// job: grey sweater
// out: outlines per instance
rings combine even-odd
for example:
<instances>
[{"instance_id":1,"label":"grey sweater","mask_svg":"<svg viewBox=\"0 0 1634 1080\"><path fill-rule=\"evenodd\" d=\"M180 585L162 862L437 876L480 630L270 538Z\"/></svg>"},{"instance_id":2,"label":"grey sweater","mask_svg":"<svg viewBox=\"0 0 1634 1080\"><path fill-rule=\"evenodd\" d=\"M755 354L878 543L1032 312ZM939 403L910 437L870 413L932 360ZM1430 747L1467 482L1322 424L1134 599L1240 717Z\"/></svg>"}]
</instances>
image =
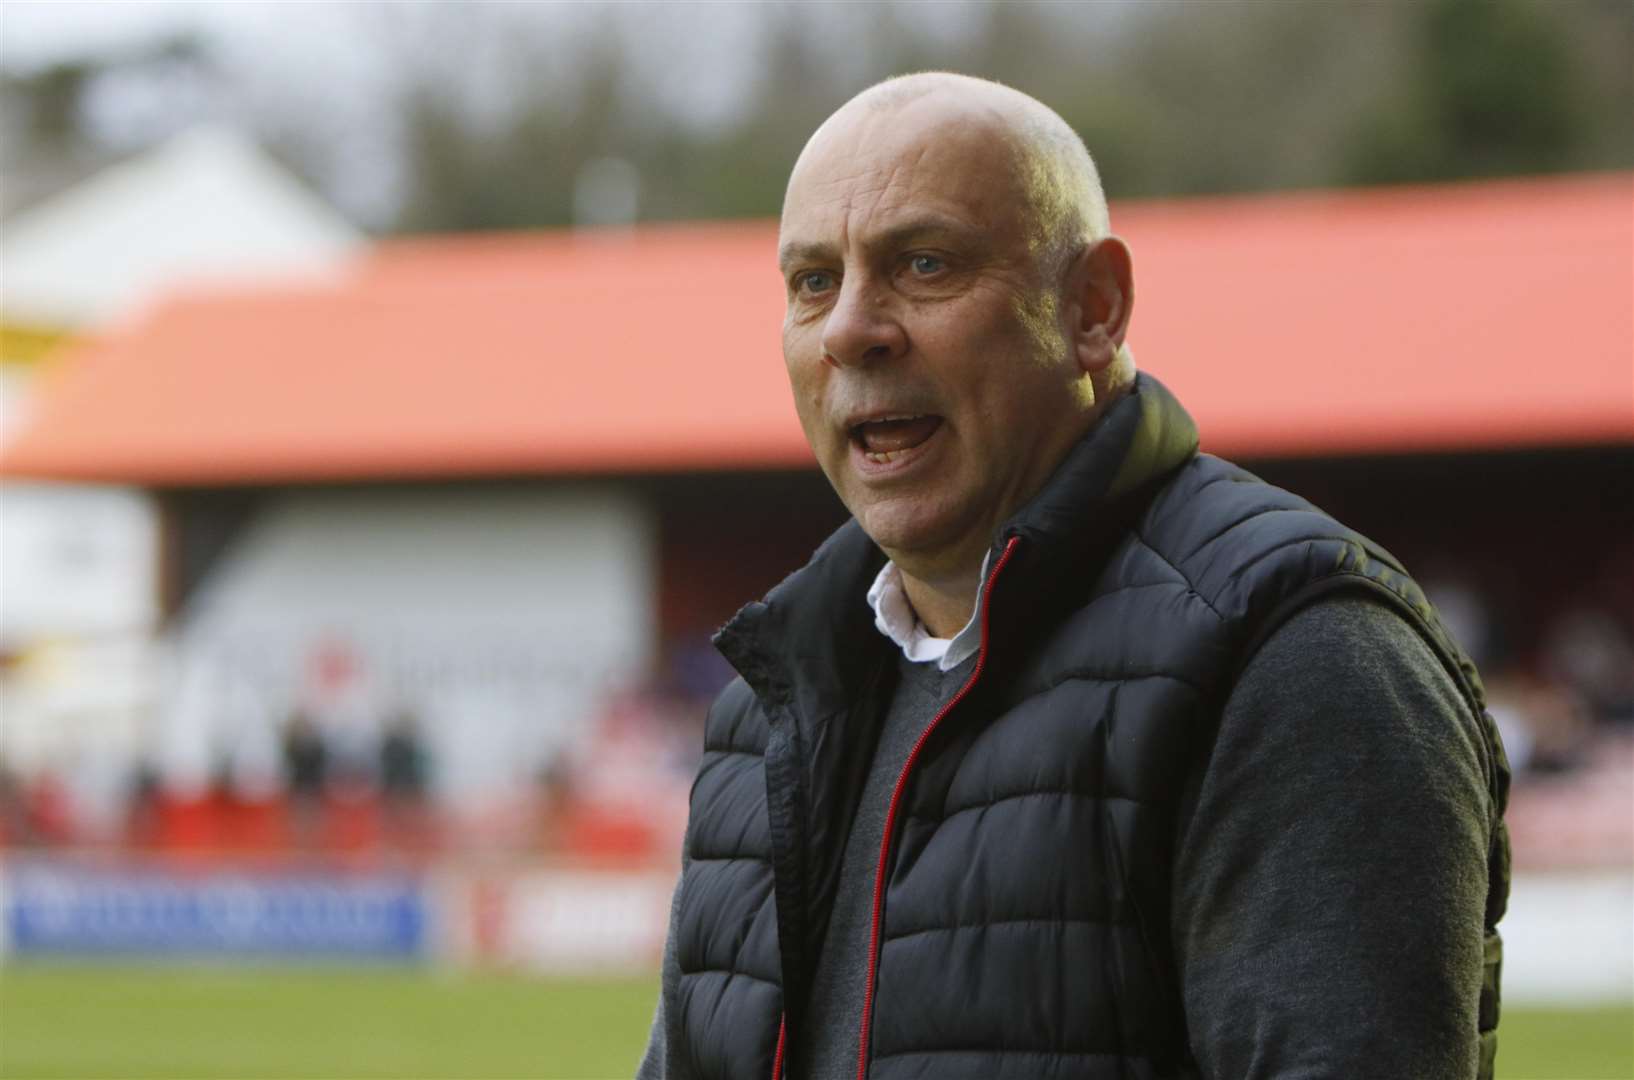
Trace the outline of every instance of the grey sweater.
<instances>
[{"instance_id":1,"label":"grey sweater","mask_svg":"<svg viewBox=\"0 0 1634 1080\"><path fill-rule=\"evenodd\" d=\"M1460 1080L1475 1076L1489 811L1478 732L1458 692L1431 651L1398 615L1370 599L1337 596L1304 609L1269 637L1245 669L1226 705L1212 754L1192 781L1180 808L1171 928L1192 1049L1204 1076L1246 1080L1384 1077ZM948 672L902 660L904 676L887 716L843 857L837 899L814 979L812 1006L793 1060L805 1063L800 1080L851 1080L855 1075L870 927L872 880L890 791L917 734L969 673L971 660ZM652 1034L636 1080L695 1080L671 1023L679 980L672 927Z\"/></svg>"}]
</instances>

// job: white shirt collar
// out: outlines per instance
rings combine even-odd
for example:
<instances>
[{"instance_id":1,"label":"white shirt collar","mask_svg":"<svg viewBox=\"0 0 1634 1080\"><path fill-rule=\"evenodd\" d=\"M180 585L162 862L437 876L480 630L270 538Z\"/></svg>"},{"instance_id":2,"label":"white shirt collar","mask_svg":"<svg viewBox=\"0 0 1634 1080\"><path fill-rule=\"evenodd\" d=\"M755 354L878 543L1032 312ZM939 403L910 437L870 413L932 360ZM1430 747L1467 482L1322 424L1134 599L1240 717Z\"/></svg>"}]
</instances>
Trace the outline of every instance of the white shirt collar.
<instances>
[{"instance_id":1,"label":"white shirt collar","mask_svg":"<svg viewBox=\"0 0 1634 1080\"><path fill-rule=\"evenodd\" d=\"M909 660L917 662L937 661L940 671L951 670L980 649L979 601L969 620L953 638L932 638L918 618L903 588L900 570L888 560L868 590L867 600L874 612L876 627L900 647ZM981 568L979 580L986 581L990 551Z\"/></svg>"}]
</instances>

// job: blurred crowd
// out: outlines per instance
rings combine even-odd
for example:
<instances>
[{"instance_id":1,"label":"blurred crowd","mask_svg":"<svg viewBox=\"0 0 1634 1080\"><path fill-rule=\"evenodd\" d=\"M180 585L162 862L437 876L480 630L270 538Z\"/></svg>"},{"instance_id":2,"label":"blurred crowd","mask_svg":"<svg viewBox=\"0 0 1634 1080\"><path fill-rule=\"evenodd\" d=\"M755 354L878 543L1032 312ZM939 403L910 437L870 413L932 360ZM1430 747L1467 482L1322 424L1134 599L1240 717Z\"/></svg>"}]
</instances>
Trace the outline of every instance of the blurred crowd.
<instances>
[{"instance_id":1,"label":"blurred crowd","mask_svg":"<svg viewBox=\"0 0 1634 1080\"><path fill-rule=\"evenodd\" d=\"M1444 579L1426 589L1446 623L1481 668L1490 710L1498 725L1515 776L1506 817L1517 865L1533 868L1634 864L1634 638L1629 619L1634 610L1616 587L1600 598L1605 606L1569 605L1543 621L1528 648L1517 646L1518 629L1495 617L1482 591L1466 583Z\"/></svg>"},{"instance_id":2,"label":"blurred crowd","mask_svg":"<svg viewBox=\"0 0 1634 1080\"><path fill-rule=\"evenodd\" d=\"M1428 595L1455 636L1474 659L1483 676L1490 709L1499 726L1511 764L1518 777L1568 773L1592 764L1604 742L1634 730L1634 637L1628 624L1607 610L1580 606L1567 608L1548 621L1530 655L1522 655L1513 644L1511 630L1495 617L1480 590L1463 582L1445 579L1428 586Z\"/></svg>"},{"instance_id":3,"label":"blurred crowd","mask_svg":"<svg viewBox=\"0 0 1634 1080\"><path fill-rule=\"evenodd\" d=\"M434 826L427 795L432 765L415 715L402 711L387 719L374 746L341 739L307 712L296 710L283 725L280 774L273 786L239 784L228 768L219 768L203 791L178 791L166 786L148 759L133 762L128 777L120 845L139 848L218 847L241 849L350 850L379 846L416 850L433 843ZM85 841L83 823L64 776L51 766L35 770L27 777L13 775L0 760L0 843L24 847L73 845Z\"/></svg>"},{"instance_id":4,"label":"blurred crowd","mask_svg":"<svg viewBox=\"0 0 1634 1080\"><path fill-rule=\"evenodd\" d=\"M423 719L411 709L396 707L374 722L335 718L319 709L297 708L280 725L277 776L246 775L226 749L206 786L168 784L147 757L130 763L117 831L91 828L64 767L46 764L21 775L0 756L0 849L91 847L143 850L282 855L429 857L456 854L515 853L651 861L675 858L684 821L686 792L701 749L703 719L709 701L725 680L724 663L703 643L671 649L662 670L610 692L576 737L546 755L531 785L479 801L479 810L455 806L438 791L439 763Z\"/></svg>"},{"instance_id":5,"label":"blurred crowd","mask_svg":"<svg viewBox=\"0 0 1634 1080\"><path fill-rule=\"evenodd\" d=\"M133 850L385 856L412 858L493 853L657 861L674 859L684 822L686 794L699 753L707 704L731 673L708 645L701 641L667 649L660 669L607 694L593 717L539 767L534 784L491 800L478 815L457 810L438 794L438 762L421 716L399 706L370 724L335 724L314 710L296 709L281 723L278 777L247 784L224 761L205 790L170 790L146 760L131 763L119 835L88 836L65 776L50 767L17 776L0 758L0 847L33 848L98 844ZM1628 817L1634 790L1634 635L1627 621L1609 611L1576 606L1558 613L1523 654L1478 588L1447 578L1430 585L1431 600L1480 666L1516 778L1510 821L1520 858L1621 863L1634 856L1634 824Z\"/></svg>"}]
</instances>

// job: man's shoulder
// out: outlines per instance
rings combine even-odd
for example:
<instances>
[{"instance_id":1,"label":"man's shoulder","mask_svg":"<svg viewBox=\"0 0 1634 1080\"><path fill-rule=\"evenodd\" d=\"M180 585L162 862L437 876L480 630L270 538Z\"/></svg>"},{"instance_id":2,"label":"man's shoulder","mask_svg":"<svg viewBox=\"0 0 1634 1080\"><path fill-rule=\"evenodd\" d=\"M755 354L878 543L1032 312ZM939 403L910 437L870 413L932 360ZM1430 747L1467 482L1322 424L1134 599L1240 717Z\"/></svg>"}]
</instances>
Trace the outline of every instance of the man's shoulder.
<instances>
[{"instance_id":1,"label":"man's shoulder","mask_svg":"<svg viewBox=\"0 0 1634 1080\"><path fill-rule=\"evenodd\" d=\"M1301 497L1265 481L1242 467L1209 455L1198 455L1163 486L1133 529L1133 542L1153 552L1222 618L1245 617L1251 624L1282 604L1285 612L1303 605L1313 590L1354 587L1419 608L1423 598L1400 563L1385 549Z\"/></svg>"},{"instance_id":2,"label":"man's shoulder","mask_svg":"<svg viewBox=\"0 0 1634 1080\"><path fill-rule=\"evenodd\" d=\"M1141 539L1184 572L1203 581L1226 554L1237 553L1246 558L1310 537L1350 538L1357 535L1304 498L1272 484L1241 467L1211 455L1199 454L1171 477L1156 494L1135 528Z\"/></svg>"}]
</instances>

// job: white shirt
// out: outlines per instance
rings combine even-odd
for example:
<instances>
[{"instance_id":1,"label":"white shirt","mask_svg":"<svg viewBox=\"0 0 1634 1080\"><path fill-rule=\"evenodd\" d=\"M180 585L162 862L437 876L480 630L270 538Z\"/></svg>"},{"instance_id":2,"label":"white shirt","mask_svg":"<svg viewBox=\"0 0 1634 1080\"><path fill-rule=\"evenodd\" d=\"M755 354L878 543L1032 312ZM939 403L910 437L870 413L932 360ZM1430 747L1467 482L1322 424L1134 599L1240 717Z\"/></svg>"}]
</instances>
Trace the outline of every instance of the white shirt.
<instances>
[{"instance_id":1,"label":"white shirt","mask_svg":"<svg viewBox=\"0 0 1634 1080\"><path fill-rule=\"evenodd\" d=\"M980 649L981 641L979 618L980 596L969 620L953 638L933 638L918 618L904 590L900 571L893 562L888 560L868 590L867 601L874 611L876 627L900 647L909 660L917 662L937 661L940 671L951 670ZM991 552L984 558L979 579L985 583Z\"/></svg>"}]
</instances>

